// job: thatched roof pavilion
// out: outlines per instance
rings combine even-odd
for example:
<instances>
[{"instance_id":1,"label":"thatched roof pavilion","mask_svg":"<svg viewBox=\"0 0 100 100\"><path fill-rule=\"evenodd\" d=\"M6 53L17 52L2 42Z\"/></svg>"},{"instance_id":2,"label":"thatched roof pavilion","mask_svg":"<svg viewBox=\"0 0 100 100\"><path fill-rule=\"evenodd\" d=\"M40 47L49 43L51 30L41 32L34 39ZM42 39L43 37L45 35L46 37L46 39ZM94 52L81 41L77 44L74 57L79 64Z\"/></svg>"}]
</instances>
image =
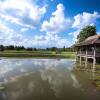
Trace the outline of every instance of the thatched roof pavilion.
<instances>
[{"instance_id":1,"label":"thatched roof pavilion","mask_svg":"<svg viewBox=\"0 0 100 100\"><path fill-rule=\"evenodd\" d=\"M98 35L96 35L88 37L86 40L80 43L77 43L72 46L73 47L76 49L77 54L76 55L76 59L77 57L80 58L80 62L81 64L81 59L82 57L86 58L86 61L85 62L87 67L87 62L88 58L94 59L93 60L93 68L95 68L96 61L99 60L100 60L100 34Z\"/></svg>"}]
</instances>

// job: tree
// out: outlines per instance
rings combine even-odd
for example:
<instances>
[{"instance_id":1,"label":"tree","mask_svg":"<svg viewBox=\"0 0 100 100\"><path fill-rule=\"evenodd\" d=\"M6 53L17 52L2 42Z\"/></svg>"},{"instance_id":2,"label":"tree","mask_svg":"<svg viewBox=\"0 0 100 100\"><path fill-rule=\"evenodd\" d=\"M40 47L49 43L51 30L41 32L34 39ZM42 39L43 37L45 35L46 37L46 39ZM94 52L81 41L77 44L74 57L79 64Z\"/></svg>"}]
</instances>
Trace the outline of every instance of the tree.
<instances>
[{"instance_id":1,"label":"tree","mask_svg":"<svg viewBox=\"0 0 100 100\"><path fill-rule=\"evenodd\" d=\"M2 45L0 45L0 51L4 51L4 46Z\"/></svg>"},{"instance_id":2,"label":"tree","mask_svg":"<svg viewBox=\"0 0 100 100\"><path fill-rule=\"evenodd\" d=\"M37 49L35 48L32 50L37 51Z\"/></svg>"},{"instance_id":3,"label":"tree","mask_svg":"<svg viewBox=\"0 0 100 100\"><path fill-rule=\"evenodd\" d=\"M51 47L51 51L57 51L59 49L56 47Z\"/></svg>"},{"instance_id":4,"label":"tree","mask_svg":"<svg viewBox=\"0 0 100 100\"><path fill-rule=\"evenodd\" d=\"M28 46L27 51L32 51L34 49L30 47L29 48Z\"/></svg>"},{"instance_id":5,"label":"tree","mask_svg":"<svg viewBox=\"0 0 100 100\"><path fill-rule=\"evenodd\" d=\"M82 42L83 41L90 36L96 35L96 26L92 25L87 25L89 26L84 27L80 32L78 36L77 35L78 42Z\"/></svg>"},{"instance_id":6,"label":"tree","mask_svg":"<svg viewBox=\"0 0 100 100\"><path fill-rule=\"evenodd\" d=\"M49 51L49 48L46 48L47 51Z\"/></svg>"},{"instance_id":7,"label":"tree","mask_svg":"<svg viewBox=\"0 0 100 100\"><path fill-rule=\"evenodd\" d=\"M8 47L7 45L7 50L14 50L14 46L13 45L9 45Z\"/></svg>"},{"instance_id":8,"label":"tree","mask_svg":"<svg viewBox=\"0 0 100 100\"><path fill-rule=\"evenodd\" d=\"M61 49L64 49L61 51L65 51L66 50L65 46Z\"/></svg>"},{"instance_id":9,"label":"tree","mask_svg":"<svg viewBox=\"0 0 100 100\"><path fill-rule=\"evenodd\" d=\"M23 46L15 46L14 49L18 51L25 50L25 47Z\"/></svg>"}]
</instances>

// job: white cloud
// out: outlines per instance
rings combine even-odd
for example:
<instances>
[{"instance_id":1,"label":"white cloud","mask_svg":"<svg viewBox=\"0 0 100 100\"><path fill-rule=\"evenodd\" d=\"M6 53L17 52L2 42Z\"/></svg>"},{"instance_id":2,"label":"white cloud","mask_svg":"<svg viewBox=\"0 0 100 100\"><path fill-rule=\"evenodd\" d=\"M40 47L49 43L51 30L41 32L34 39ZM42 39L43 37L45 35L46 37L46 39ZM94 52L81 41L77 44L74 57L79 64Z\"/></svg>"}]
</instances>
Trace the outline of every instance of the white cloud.
<instances>
[{"instance_id":1,"label":"white cloud","mask_svg":"<svg viewBox=\"0 0 100 100\"><path fill-rule=\"evenodd\" d=\"M24 39L24 38L23 34L15 32L16 31L10 28L6 25L4 23L0 22L0 44L7 45L22 45L20 44Z\"/></svg>"},{"instance_id":2,"label":"white cloud","mask_svg":"<svg viewBox=\"0 0 100 100\"><path fill-rule=\"evenodd\" d=\"M54 46L59 47L67 46L68 41L67 40L66 38L63 38L57 35L58 34L52 34L48 33L44 36L43 35L39 36L36 36L34 39L35 42L36 40L38 44L36 45L42 47L42 46L47 47L54 47L52 46L56 47Z\"/></svg>"},{"instance_id":3,"label":"white cloud","mask_svg":"<svg viewBox=\"0 0 100 100\"><path fill-rule=\"evenodd\" d=\"M28 28L23 28L19 31L24 32L25 32L29 30Z\"/></svg>"},{"instance_id":4,"label":"white cloud","mask_svg":"<svg viewBox=\"0 0 100 100\"><path fill-rule=\"evenodd\" d=\"M65 17L64 12L64 6L62 4L58 4L57 6L57 10L54 12L53 12L51 17L49 21L44 21L41 28L41 31L43 31L51 33L58 33L63 31L67 29L71 26L71 22L72 23L70 19Z\"/></svg>"},{"instance_id":5,"label":"white cloud","mask_svg":"<svg viewBox=\"0 0 100 100\"><path fill-rule=\"evenodd\" d=\"M31 0L6 0L1 3L0 4L0 17L5 19L6 20L20 25L26 27L31 27L29 28L37 27L37 26L39 23L41 19L46 12L46 8L45 4L43 7L41 7L35 4L35 0L34 2L31 2Z\"/></svg>"},{"instance_id":6,"label":"white cloud","mask_svg":"<svg viewBox=\"0 0 100 100\"><path fill-rule=\"evenodd\" d=\"M94 24L99 17L100 19L100 15L96 12L92 13L83 12L83 14L76 14L78 15L74 16L74 20L75 20L72 27L75 28L81 29L82 28L85 26Z\"/></svg>"},{"instance_id":7,"label":"white cloud","mask_svg":"<svg viewBox=\"0 0 100 100\"><path fill-rule=\"evenodd\" d=\"M47 33L46 35L36 35L31 37L30 39L23 35L25 34L23 34L26 30L27 32L27 28L22 28L21 30L21 34L20 32L18 33L16 32L12 29L11 29L3 23L0 22L0 44L7 45L18 45L22 46L22 45L26 47L32 47L32 46L37 48L42 47L53 47L51 46L61 47L66 46L68 42L67 39L61 37L56 34L51 34Z\"/></svg>"},{"instance_id":8,"label":"white cloud","mask_svg":"<svg viewBox=\"0 0 100 100\"><path fill-rule=\"evenodd\" d=\"M66 38L63 38L58 35L58 33L62 32L66 30L71 27L72 23L70 19L65 17L64 11L64 7L63 4L58 4L57 7L56 11L52 13L52 16L51 16L49 21L44 21L41 27L41 31L45 31L46 32L46 36L41 38L45 39L44 42L45 42L47 46L51 47L52 46L60 47L67 46L68 42Z\"/></svg>"},{"instance_id":9,"label":"white cloud","mask_svg":"<svg viewBox=\"0 0 100 100\"><path fill-rule=\"evenodd\" d=\"M53 47L51 46L61 47L66 46L68 42L66 38L59 37L57 33L62 31L65 30L65 29L70 22L70 19L66 19L64 15L64 8L62 4L57 5L57 9L56 11L52 13L52 17L50 18L50 22L51 23L47 22L49 26L49 29L43 31L46 31L46 34L44 35L39 35L31 36L29 40L26 35L25 37L24 32L28 31L29 26L30 27L33 28L31 27L35 26L30 23L28 23L25 21L32 22L34 25L34 23L38 24L36 23L41 19L42 15L46 12L46 10L45 6L41 8L33 4L33 7L32 4L28 4L31 3L26 1L28 0L21 0L23 1L17 0L5 0L4 2L0 4L1 5L0 8L1 8L0 13L0 17L4 18L7 21L11 21L9 22L15 23L24 27L20 27L21 29L22 30L18 30L18 34L14 29L10 29L7 24L1 23L0 24L0 44L7 45L24 45L25 47L29 47L33 46L34 47ZM44 23L43 26L44 28Z\"/></svg>"},{"instance_id":10,"label":"white cloud","mask_svg":"<svg viewBox=\"0 0 100 100\"><path fill-rule=\"evenodd\" d=\"M56 35L50 34L49 33L45 35L39 35L41 36L37 35L35 36L28 40L29 39L23 39L25 40L21 43L26 46L30 46L31 47L32 46L38 48L43 47L41 48L52 47L56 47L54 46L59 47L67 46L68 41L67 40L66 38L63 38L55 34Z\"/></svg>"},{"instance_id":11,"label":"white cloud","mask_svg":"<svg viewBox=\"0 0 100 100\"><path fill-rule=\"evenodd\" d=\"M73 43L77 41L77 35L79 34L80 30L81 29L78 29L75 31L68 34L73 36L72 43L73 41Z\"/></svg>"}]
</instances>

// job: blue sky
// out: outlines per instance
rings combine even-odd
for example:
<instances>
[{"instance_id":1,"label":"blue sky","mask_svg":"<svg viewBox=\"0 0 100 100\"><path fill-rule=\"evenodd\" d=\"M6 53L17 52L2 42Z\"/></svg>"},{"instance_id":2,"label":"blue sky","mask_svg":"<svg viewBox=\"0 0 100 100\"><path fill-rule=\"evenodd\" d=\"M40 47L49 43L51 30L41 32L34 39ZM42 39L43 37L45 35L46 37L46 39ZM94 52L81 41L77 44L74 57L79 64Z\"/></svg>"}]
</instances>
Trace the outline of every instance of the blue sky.
<instances>
[{"instance_id":1,"label":"blue sky","mask_svg":"<svg viewBox=\"0 0 100 100\"><path fill-rule=\"evenodd\" d=\"M57 47L61 47L65 46L68 47L72 45L77 39L77 36L82 28L88 25L96 25L97 29L97 33L99 34L100 30L100 0L54 0L0 0L0 44L7 45L22 45L26 47L30 47L43 48L56 46Z\"/></svg>"}]
</instances>

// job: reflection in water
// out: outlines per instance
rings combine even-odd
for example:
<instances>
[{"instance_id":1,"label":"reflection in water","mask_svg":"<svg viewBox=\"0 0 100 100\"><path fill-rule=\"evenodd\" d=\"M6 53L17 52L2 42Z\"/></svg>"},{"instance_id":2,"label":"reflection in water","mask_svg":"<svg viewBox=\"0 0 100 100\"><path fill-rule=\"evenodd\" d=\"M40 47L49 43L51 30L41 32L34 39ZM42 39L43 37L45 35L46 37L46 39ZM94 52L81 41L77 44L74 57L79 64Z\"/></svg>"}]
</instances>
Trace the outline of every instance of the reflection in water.
<instances>
[{"instance_id":1,"label":"reflection in water","mask_svg":"<svg viewBox=\"0 0 100 100\"><path fill-rule=\"evenodd\" d=\"M0 91L0 100L77 100L90 100L88 99L95 100L100 100L100 98L99 93L91 83L89 79L90 75L89 73L85 73L85 74L81 72L72 71L74 66L74 62L73 60L63 59L59 60L53 59L4 59L0 61L0 79L5 83L6 87L5 91Z\"/></svg>"}]
</instances>

